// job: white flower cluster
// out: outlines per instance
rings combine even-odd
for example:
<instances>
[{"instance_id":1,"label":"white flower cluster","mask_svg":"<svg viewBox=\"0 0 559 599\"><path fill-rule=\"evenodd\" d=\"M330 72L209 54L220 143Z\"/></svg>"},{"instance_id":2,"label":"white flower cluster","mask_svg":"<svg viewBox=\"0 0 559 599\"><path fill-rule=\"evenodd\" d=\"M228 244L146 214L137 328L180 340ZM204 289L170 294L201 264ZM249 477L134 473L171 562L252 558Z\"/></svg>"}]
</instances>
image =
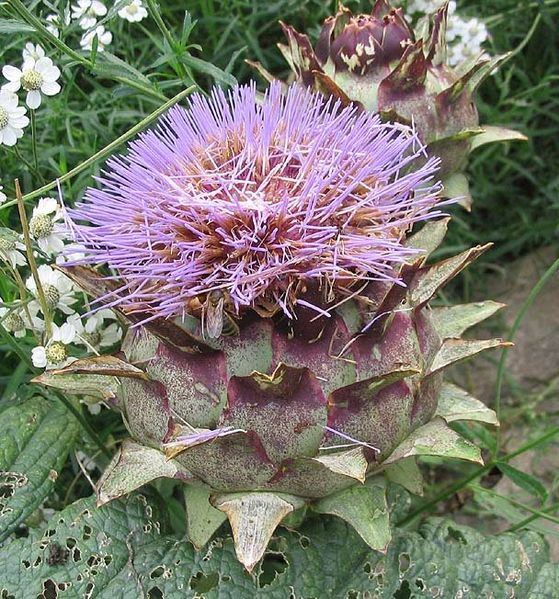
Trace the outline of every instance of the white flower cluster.
<instances>
[{"instance_id":1,"label":"white flower cluster","mask_svg":"<svg viewBox=\"0 0 559 599\"><path fill-rule=\"evenodd\" d=\"M18 274L20 280L25 279L25 292L29 297L8 303L0 298L0 324L17 338L24 338L30 331L38 342L31 354L33 365L38 368L61 368L76 359L75 353L85 353L77 347L84 347L87 353L97 353L101 349L113 346L122 337L122 331L113 312L107 309L99 310L84 318L77 311L81 304L79 292L70 279L58 269L45 262L56 257L56 264L61 265L68 260L78 259L82 254L79 246L66 245L67 235L61 207L53 197L39 198L29 221L29 234L38 249L35 257L37 261L44 261L38 267L35 274L28 274L26 278ZM25 246L20 235L8 229L0 229L0 261L13 270L26 268ZM48 317L50 326L44 322Z\"/></svg>"},{"instance_id":2,"label":"white flower cluster","mask_svg":"<svg viewBox=\"0 0 559 599\"><path fill-rule=\"evenodd\" d=\"M446 38L448 45L448 62L451 66L455 66L463 62L482 54L483 50L482 44L488 39L489 35L485 24L480 20L474 17L470 18L464 18L456 14L457 2L453 0L449 2L449 14ZM417 17L427 14L434 14L442 4L441 0L410 0L407 5L407 14Z\"/></svg>"},{"instance_id":3,"label":"white flower cluster","mask_svg":"<svg viewBox=\"0 0 559 599\"><path fill-rule=\"evenodd\" d=\"M60 92L62 86L57 82L61 73L50 58L46 57L44 49L38 44L27 43L22 53L23 62L21 68L11 65L5 65L2 69L2 74L8 82L2 85L0 92L0 144L13 147L23 135L23 130L29 123L25 108L19 105L19 100L16 92L22 89L26 92L25 102L30 109L36 110L42 103L42 95L53 96ZM4 194L0 193L0 203L5 200Z\"/></svg>"},{"instance_id":4,"label":"white flower cluster","mask_svg":"<svg viewBox=\"0 0 559 599\"><path fill-rule=\"evenodd\" d=\"M80 41L80 45L83 50L91 51L97 38L97 51L102 53L113 40L113 34L105 28L104 22L106 21L108 12L106 5L98 0L77 0L76 4L71 4L71 10L65 11L62 25L60 16L56 14L49 14L46 18L48 23L47 27L52 34L59 37L61 28L69 26L72 22L76 22L83 31ZM142 21L148 14L141 0L127 0L118 3L119 9L117 13L119 17L132 23Z\"/></svg>"}]
</instances>

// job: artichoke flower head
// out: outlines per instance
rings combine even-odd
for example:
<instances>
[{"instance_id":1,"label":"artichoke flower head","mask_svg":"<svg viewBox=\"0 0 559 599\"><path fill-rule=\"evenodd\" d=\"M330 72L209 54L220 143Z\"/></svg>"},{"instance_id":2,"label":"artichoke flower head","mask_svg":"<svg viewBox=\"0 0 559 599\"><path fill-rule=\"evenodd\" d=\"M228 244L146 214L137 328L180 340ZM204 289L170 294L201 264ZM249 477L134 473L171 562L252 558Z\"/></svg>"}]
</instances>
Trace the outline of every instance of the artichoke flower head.
<instances>
[{"instance_id":1,"label":"artichoke flower head","mask_svg":"<svg viewBox=\"0 0 559 599\"><path fill-rule=\"evenodd\" d=\"M188 109L173 107L153 130L141 134L130 146L128 154L110 159L98 183L68 215L76 239L86 255L63 270L101 305L111 305L130 325L119 354L83 358L60 370L45 372L36 381L74 393L92 395L120 412L129 434L98 484L98 503L104 504L163 476L184 482L189 536L195 547L203 547L226 519L230 521L239 560L251 571L259 562L277 525L293 526L309 509L338 516L349 522L372 548L385 552L391 537L385 485L392 481L420 494L421 477L415 458L425 454L481 462L480 450L448 426L451 421L473 419L496 424L495 414L461 389L443 382L443 371L449 364L503 344L500 340L460 340L462 332L502 307L492 302L434 308L427 305L436 292L489 246L480 246L432 265L426 262L446 231L437 158L426 156L425 147L413 129L398 123L383 123L378 116L296 85L285 92L276 82L261 96L253 85L191 97ZM108 265L110 274L91 267Z\"/></svg>"}]
</instances>

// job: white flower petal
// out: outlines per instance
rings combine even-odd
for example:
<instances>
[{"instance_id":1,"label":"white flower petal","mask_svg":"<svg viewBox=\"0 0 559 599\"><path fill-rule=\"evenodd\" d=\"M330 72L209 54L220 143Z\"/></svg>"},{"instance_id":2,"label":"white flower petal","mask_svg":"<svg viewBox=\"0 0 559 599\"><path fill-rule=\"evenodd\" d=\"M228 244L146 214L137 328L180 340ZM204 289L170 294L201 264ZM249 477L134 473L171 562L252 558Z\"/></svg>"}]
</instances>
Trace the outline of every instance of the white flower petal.
<instances>
[{"instance_id":1,"label":"white flower petal","mask_svg":"<svg viewBox=\"0 0 559 599\"><path fill-rule=\"evenodd\" d=\"M20 89L21 85L21 84L19 80L15 81L13 81L2 85L2 90L6 90L6 91L15 93L16 92Z\"/></svg>"},{"instance_id":2,"label":"white flower petal","mask_svg":"<svg viewBox=\"0 0 559 599\"><path fill-rule=\"evenodd\" d=\"M39 199L37 206L33 210L33 216L40 214L50 214L58 210L58 201L54 198L48 197L44 197Z\"/></svg>"},{"instance_id":3,"label":"white flower petal","mask_svg":"<svg viewBox=\"0 0 559 599\"><path fill-rule=\"evenodd\" d=\"M34 65L35 70L42 74L47 71L54 66L53 62L50 58L46 57L42 57L37 60Z\"/></svg>"},{"instance_id":4,"label":"white flower petal","mask_svg":"<svg viewBox=\"0 0 559 599\"><path fill-rule=\"evenodd\" d=\"M45 81L41 86L41 92L48 96L53 96L59 93L61 89L61 87L58 83L54 82L55 81L51 82Z\"/></svg>"},{"instance_id":5,"label":"white flower petal","mask_svg":"<svg viewBox=\"0 0 559 599\"><path fill-rule=\"evenodd\" d=\"M44 81L48 81L49 82L57 80L60 77L61 73L59 68L55 66L45 69L41 74L42 76Z\"/></svg>"},{"instance_id":6,"label":"white flower petal","mask_svg":"<svg viewBox=\"0 0 559 599\"><path fill-rule=\"evenodd\" d=\"M2 68L2 73L8 81L19 81L23 74L21 70L11 65L7 65Z\"/></svg>"},{"instance_id":7,"label":"white flower petal","mask_svg":"<svg viewBox=\"0 0 559 599\"><path fill-rule=\"evenodd\" d=\"M17 142L18 138L13 128L9 127L5 127L2 131L3 135L1 143L7 146L14 146Z\"/></svg>"},{"instance_id":8,"label":"white flower petal","mask_svg":"<svg viewBox=\"0 0 559 599\"><path fill-rule=\"evenodd\" d=\"M36 109L40 106L41 102L41 93L37 90L32 90L27 93L26 99L26 103L28 107L32 109Z\"/></svg>"},{"instance_id":9,"label":"white flower petal","mask_svg":"<svg viewBox=\"0 0 559 599\"><path fill-rule=\"evenodd\" d=\"M32 362L34 366L38 368L42 368L46 367L47 363L46 353L46 349L43 345L32 349Z\"/></svg>"}]
</instances>

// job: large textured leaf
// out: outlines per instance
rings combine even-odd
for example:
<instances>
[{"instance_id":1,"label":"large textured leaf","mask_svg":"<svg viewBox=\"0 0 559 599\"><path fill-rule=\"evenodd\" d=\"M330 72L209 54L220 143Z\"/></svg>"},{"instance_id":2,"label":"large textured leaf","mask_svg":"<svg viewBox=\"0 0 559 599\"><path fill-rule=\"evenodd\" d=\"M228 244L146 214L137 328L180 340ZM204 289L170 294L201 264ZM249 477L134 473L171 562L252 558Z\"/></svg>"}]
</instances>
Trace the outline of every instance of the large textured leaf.
<instances>
[{"instance_id":1,"label":"large textured leaf","mask_svg":"<svg viewBox=\"0 0 559 599\"><path fill-rule=\"evenodd\" d=\"M62 405L52 403L40 397L34 397L22 402L10 405L0 412L0 542L4 539L39 506L52 489L55 482L77 435L78 429L77 421Z\"/></svg>"},{"instance_id":2,"label":"large textured leaf","mask_svg":"<svg viewBox=\"0 0 559 599\"><path fill-rule=\"evenodd\" d=\"M207 550L196 553L187 540L163 536L152 508L142 496L135 495L96 510L92 499L78 501L55 517L48 531L34 531L27 537L12 541L0 554L0 595L24 599L44 593L45 597L65 596L72 597L114 597L119 599L197 597L229 599L240 597L261 597L272 599L324 597L342 598L359 596L386 599L396 597L521 597L525 599L553 597L559 583L559 567L548 563L548 548L540 536L531 531L487 537L469 528L441 519L428 520L417 532L397 531L385 557L371 550L350 527L338 518L323 516L309 521L297 532L278 531L265 558L265 568L258 566L250 576L237 561L231 539L215 540Z\"/></svg>"}]
</instances>

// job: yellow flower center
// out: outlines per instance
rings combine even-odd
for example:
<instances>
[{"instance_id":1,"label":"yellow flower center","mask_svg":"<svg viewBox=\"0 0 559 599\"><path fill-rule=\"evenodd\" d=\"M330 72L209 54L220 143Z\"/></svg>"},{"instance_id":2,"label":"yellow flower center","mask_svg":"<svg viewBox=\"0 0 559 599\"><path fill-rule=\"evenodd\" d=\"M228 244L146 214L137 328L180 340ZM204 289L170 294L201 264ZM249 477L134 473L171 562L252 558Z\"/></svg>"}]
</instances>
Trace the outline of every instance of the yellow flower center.
<instances>
[{"instance_id":1,"label":"yellow flower center","mask_svg":"<svg viewBox=\"0 0 559 599\"><path fill-rule=\"evenodd\" d=\"M25 327L24 321L19 313L14 311L12 312L4 319L3 324L6 329L10 331L15 332L23 330Z\"/></svg>"},{"instance_id":2,"label":"yellow flower center","mask_svg":"<svg viewBox=\"0 0 559 599\"><path fill-rule=\"evenodd\" d=\"M82 335L85 340L93 347L97 347L99 344L101 340L101 336L99 332L98 331L94 331L90 333L85 333Z\"/></svg>"},{"instance_id":3,"label":"yellow flower center","mask_svg":"<svg viewBox=\"0 0 559 599\"><path fill-rule=\"evenodd\" d=\"M36 239L47 237L51 234L53 230L54 224L50 216L46 214L39 214L32 217L29 224L30 234Z\"/></svg>"},{"instance_id":4,"label":"yellow flower center","mask_svg":"<svg viewBox=\"0 0 559 599\"><path fill-rule=\"evenodd\" d=\"M0 254L5 254L15 249L15 242L11 240L3 238L0 238Z\"/></svg>"},{"instance_id":5,"label":"yellow flower center","mask_svg":"<svg viewBox=\"0 0 559 599\"><path fill-rule=\"evenodd\" d=\"M4 128L8 125L9 121L9 117L8 113L6 109L2 107L0 107L0 130Z\"/></svg>"},{"instance_id":6,"label":"yellow flower center","mask_svg":"<svg viewBox=\"0 0 559 599\"><path fill-rule=\"evenodd\" d=\"M35 91L40 89L43 82L43 77L38 71L34 70L28 70L30 71L25 71L21 79L22 87L27 91Z\"/></svg>"},{"instance_id":7,"label":"yellow flower center","mask_svg":"<svg viewBox=\"0 0 559 599\"><path fill-rule=\"evenodd\" d=\"M48 362L55 364L63 361L67 356L67 352L66 347L62 342L55 341L49 345L46 349L46 355Z\"/></svg>"},{"instance_id":8,"label":"yellow flower center","mask_svg":"<svg viewBox=\"0 0 559 599\"><path fill-rule=\"evenodd\" d=\"M126 9L129 14L133 15L137 13L138 11L138 7L134 4L129 4Z\"/></svg>"},{"instance_id":9,"label":"yellow flower center","mask_svg":"<svg viewBox=\"0 0 559 599\"><path fill-rule=\"evenodd\" d=\"M52 309L56 307L60 299L60 294L58 290L55 286L50 284L45 284L47 285L43 285L43 289L46 301L48 307Z\"/></svg>"}]
</instances>

